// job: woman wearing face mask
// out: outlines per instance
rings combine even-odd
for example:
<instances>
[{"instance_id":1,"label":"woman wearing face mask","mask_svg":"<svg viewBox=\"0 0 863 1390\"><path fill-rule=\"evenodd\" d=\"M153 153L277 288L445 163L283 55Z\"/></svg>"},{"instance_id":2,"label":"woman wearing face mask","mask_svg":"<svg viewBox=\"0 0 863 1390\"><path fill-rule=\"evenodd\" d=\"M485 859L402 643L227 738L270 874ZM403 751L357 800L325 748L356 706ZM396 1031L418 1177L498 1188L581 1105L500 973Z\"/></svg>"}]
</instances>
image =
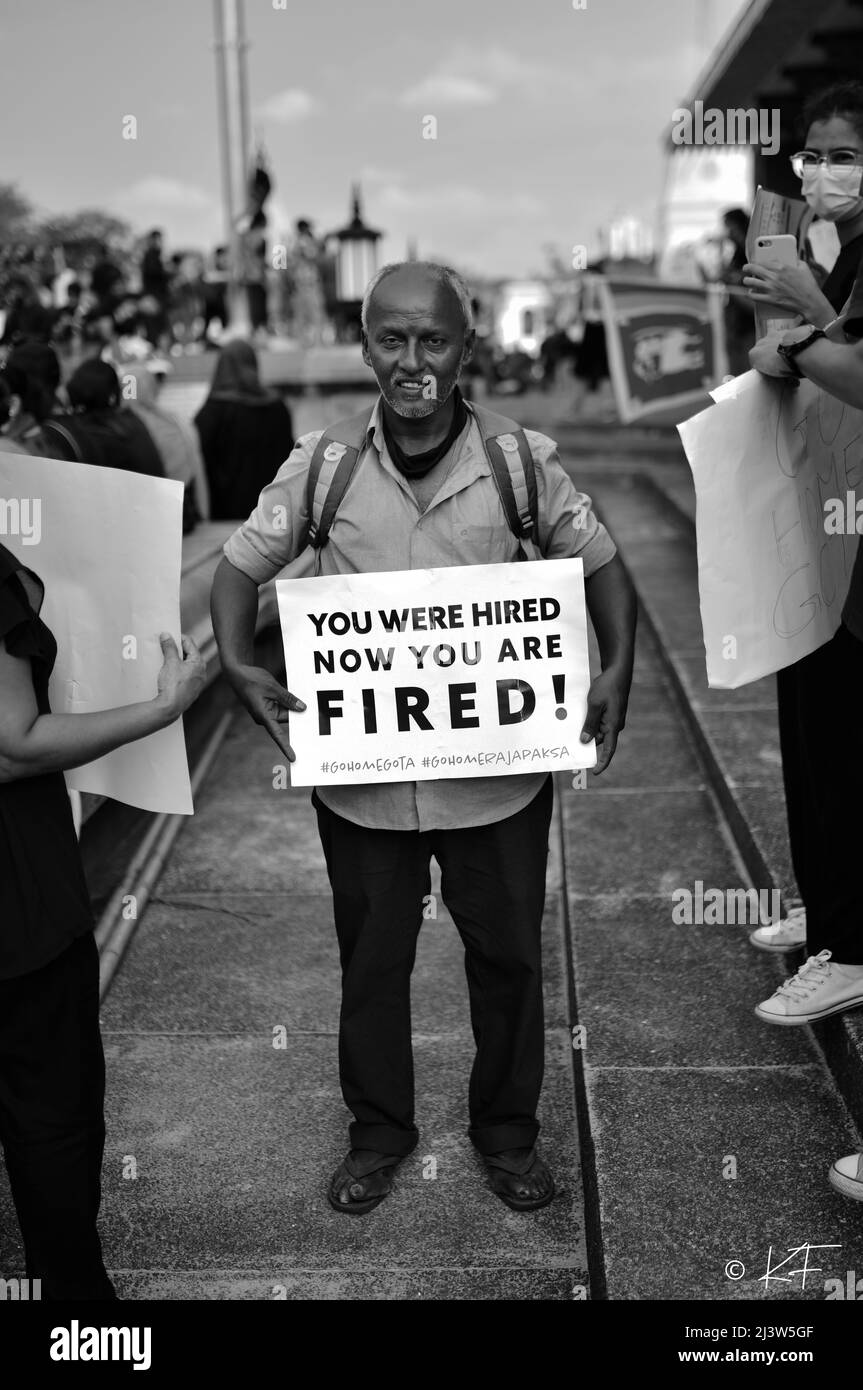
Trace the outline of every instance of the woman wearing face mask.
<instances>
[{"instance_id":1,"label":"woman wearing face mask","mask_svg":"<svg viewBox=\"0 0 863 1390\"><path fill-rule=\"evenodd\" d=\"M836 758L824 747L824 700L830 692L841 691L848 709L859 709L863 693L863 620L857 611L862 605L859 565L839 629L829 642L777 673L778 716L791 855L802 903L777 924L757 928L749 938L755 946L772 951L790 951L805 945L808 959L799 973L755 1009L762 1021L782 1025L804 1024L863 1004L863 898L857 865L860 818L856 815L863 769L855 744L850 754ZM803 264L780 273L759 269L759 276L771 282L766 298L803 314L806 325L788 335L802 342L837 318L844 309L857 275L863 268L863 84L851 83L832 87L811 102L805 150L792 158L802 172L803 192L815 210L835 221L843 248L821 292ZM782 333L764 339L750 352L751 365L768 375L789 375L789 368L775 350Z\"/></svg>"},{"instance_id":2,"label":"woman wearing face mask","mask_svg":"<svg viewBox=\"0 0 863 1390\"><path fill-rule=\"evenodd\" d=\"M801 193L816 215L835 224L840 243L840 254L821 288L806 261L800 260L795 266L775 269L749 263L744 268L743 284L748 288L752 299L773 303L788 312L801 315L804 322L823 329L838 315L850 295L863 255L863 83L851 82L835 84L811 99L804 112L805 147L791 157L794 171L801 180Z\"/></svg>"}]
</instances>

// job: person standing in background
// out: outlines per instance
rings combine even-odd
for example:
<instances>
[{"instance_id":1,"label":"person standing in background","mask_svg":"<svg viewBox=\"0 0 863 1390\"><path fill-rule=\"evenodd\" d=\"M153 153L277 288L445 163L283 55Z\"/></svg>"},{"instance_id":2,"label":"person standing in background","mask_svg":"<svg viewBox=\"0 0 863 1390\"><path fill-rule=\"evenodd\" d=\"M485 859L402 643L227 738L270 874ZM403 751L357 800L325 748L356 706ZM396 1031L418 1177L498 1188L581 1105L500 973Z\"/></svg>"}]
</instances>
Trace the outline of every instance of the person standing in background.
<instances>
[{"instance_id":1,"label":"person standing in background","mask_svg":"<svg viewBox=\"0 0 863 1390\"><path fill-rule=\"evenodd\" d=\"M292 333L304 347L315 347L320 346L324 321L324 303L320 269L321 248L313 232L311 223L305 219L298 219L295 225L295 236L290 259L292 286Z\"/></svg>"},{"instance_id":2,"label":"person standing in background","mask_svg":"<svg viewBox=\"0 0 863 1390\"><path fill-rule=\"evenodd\" d=\"M720 280L727 286L727 298L723 312L728 370L734 377L749 370L748 354L755 341L755 321L752 303L743 285L743 275L747 260L745 245L750 219L742 208L730 208L723 216L723 226L730 250L726 256L720 274Z\"/></svg>"},{"instance_id":3,"label":"person standing in background","mask_svg":"<svg viewBox=\"0 0 863 1390\"><path fill-rule=\"evenodd\" d=\"M153 229L148 236L141 264L141 289L142 299L150 302L141 306L146 316L146 336L155 348L163 346L168 330L168 304L170 284L170 275L162 260L162 232L158 229Z\"/></svg>"},{"instance_id":4,"label":"person standing in background","mask_svg":"<svg viewBox=\"0 0 863 1390\"><path fill-rule=\"evenodd\" d=\"M210 265L205 271L203 277L203 294L204 298L203 325L200 340L208 349L216 349L216 344L209 337L210 324L217 319L223 331L228 324L227 290L229 275L229 249L225 246L218 246L213 253Z\"/></svg>"},{"instance_id":5,"label":"person standing in background","mask_svg":"<svg viewBox=\"0 0 863 1390\"><path fill-rule=\"evenodd\" d=\"M269 331L268 311L266 216L262 210L258 210L251 217L245 230L241 232L241 274L247 297L250 323L253 337Z\"/></svg>"},{"instance_id":6,"label":"person standing in background","mask_svg":"<svg viewBox=\"0 0 863 1390\"><path fill-rule=\"evenodd\" d=\"M209 396L195 418L209 484L212 520L243 518L252 510L260 492L272 479L294 447L291 415L286 402L261 384L256 354L251 345L243 340L234 340L221 349Z\"/></svg>"},{"instance_id":7,"label":"person standing in background","mask_svg":"<svg viewBox=\"0 0 863 1390\"><path fill-rule=\"evenodd\" d=\"M91 272L90 289L96 301L94 311L96 318L112 317L124 291L123 273L110 257L107 246L101 242L97 248L97 258Z\"/></svg>"}]
</instances>

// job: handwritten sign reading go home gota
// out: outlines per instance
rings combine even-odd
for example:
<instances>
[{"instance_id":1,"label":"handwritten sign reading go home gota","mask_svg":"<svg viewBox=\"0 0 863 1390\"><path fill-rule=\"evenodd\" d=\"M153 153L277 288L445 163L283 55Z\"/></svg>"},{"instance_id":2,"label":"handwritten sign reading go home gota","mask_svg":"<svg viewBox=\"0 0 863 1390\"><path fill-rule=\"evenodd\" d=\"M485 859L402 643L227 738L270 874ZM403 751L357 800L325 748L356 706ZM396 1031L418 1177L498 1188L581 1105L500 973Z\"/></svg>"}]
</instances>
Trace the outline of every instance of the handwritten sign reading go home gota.
<instances>
[{"instance_id":1,"label":"handwritten sign reading go home gota","mask_svg":"<svg viewBox=\"0 0 863 1390\"><path fill-rule=\"evenodd\" d=\"M290 739L297 758L290 773L293 785L388 782L498 775L594 766L595 743L579 743L590 680L582 561L567 559L296 579L276 582L289 689L306 703L306 712L290 716Z\"/></svg>"},{"instance_id":2,"label":"handwritten sign reading go home gota","mask_svg":"<svg viewBox=\"0 0 863 1390\"><path fill-rule=\"evenodd\" d=\"M856 525L837 526L835 517L863 478L863 415L805 380L799 384L767 379L752 370L712 392L715 404L678 427L695 481L699 590L709 686L733 689L792 664L830 640L838 628L858 545Z\"/></svg>"}]
</instances>

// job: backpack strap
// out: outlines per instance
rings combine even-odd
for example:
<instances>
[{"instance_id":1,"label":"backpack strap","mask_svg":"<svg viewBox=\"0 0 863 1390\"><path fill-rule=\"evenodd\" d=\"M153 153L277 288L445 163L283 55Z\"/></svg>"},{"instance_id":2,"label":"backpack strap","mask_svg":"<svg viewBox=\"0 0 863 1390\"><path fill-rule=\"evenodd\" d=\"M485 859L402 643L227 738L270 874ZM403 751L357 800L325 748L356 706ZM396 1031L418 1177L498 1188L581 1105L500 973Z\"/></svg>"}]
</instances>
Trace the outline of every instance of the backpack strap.
<instances>
[{"instance_id":1,"label":"backpack strap","mask_svg":"<svg viewBox=\"0 0 863 1390\"><path fill-rule=\"evenodd\" d=\"M538 515L536 468L524 430L509 418L472 403L471 408L480 427L484 448L488 458L510 529L519 540L535 543Z\"/></svg>"},{"instance_id":2,"label":"backpack strap","mask_svg":"<svg viewBox=\"0 0 863 1390\"><path fill-rule=\"evenodd\" d=\"M524 430L514 421L471 402L469 407L479 425L483 443L509 527L522 544L525 553L537 557L536 538L538 511L536 468ZM308 543L318 552L326 543L333 521L354 474L367 434L372 411L365 411L330 426L321 435L310 462L307 480L307 506L309 517Z\"/></svg>"},{"instance_id":3,"label":"backpack strap","mask_svg":"<svg viewBox=\"0 0 863 1390\"><path fill-rule=\"evenodd\" d=\"M321 435L310 462L307 480L307 504L309 520L308 543L318 551L326 544L333 521L355 471L368 430L371 412L367 409L357 415L329 426Z\"/></svg>"},{"instance_id":4,"label":"backpack strap","mask_svg":"<svg viewBox=\"0 0 863 1390\"><path fill-rule=\"evenodd\" d=\"M43 422L42 427L43 431L50 431L58 435L64 440L67 451L66 457L71 461L83 462L83 456L78 441L73 433L66 425L62 424L56 419L48 419Z\"/></svg>"}]
</instances>

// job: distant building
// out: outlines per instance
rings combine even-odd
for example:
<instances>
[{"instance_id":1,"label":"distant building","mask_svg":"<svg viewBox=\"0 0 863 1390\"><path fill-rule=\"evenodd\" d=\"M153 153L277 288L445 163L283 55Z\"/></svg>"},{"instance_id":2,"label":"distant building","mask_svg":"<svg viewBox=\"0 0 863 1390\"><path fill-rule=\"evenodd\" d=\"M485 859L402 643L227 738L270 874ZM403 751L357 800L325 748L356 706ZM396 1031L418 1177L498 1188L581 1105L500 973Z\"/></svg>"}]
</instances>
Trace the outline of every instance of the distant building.
<instances>
[{"instance_id":1,"label":"distant building","mask_svg":"<svg viewBox=\"0 0 863 1390\"><path fill-rule=\"evenodd\" d=\"M661 279L699 282L698 254L706 239L718 235L723 211L731 207L752 205L752 154L748 149L716 147L675 147L667 156L665 183L659 207L658 251L659 255L658 273Z\"/></svg>"},{"instance_id":2,"label":"distant building","mask_svg":"<svg viewBox=\"0 0 863 1390\"><path fill-rule=\"evenodd\" d=\"M497 343L506 351L522 350L533 355L538 353L540 344L554 327L556 304L550 285L542 279L502 281L495 296L494 315L494 330Z\"/></svg>"},{"instance_id":3,"label":"distant building","mask_svg":"<svg viewBox=\"0 0 863 1390\"><path fill-rule=\"evenodd\" d=\"M612 221L602 234L603 256L614 262L634 263L638 265L648 266L652 263L654 248L654 237L652 229L640 219L628 213Z\"/></svg>"}]
</instances>

